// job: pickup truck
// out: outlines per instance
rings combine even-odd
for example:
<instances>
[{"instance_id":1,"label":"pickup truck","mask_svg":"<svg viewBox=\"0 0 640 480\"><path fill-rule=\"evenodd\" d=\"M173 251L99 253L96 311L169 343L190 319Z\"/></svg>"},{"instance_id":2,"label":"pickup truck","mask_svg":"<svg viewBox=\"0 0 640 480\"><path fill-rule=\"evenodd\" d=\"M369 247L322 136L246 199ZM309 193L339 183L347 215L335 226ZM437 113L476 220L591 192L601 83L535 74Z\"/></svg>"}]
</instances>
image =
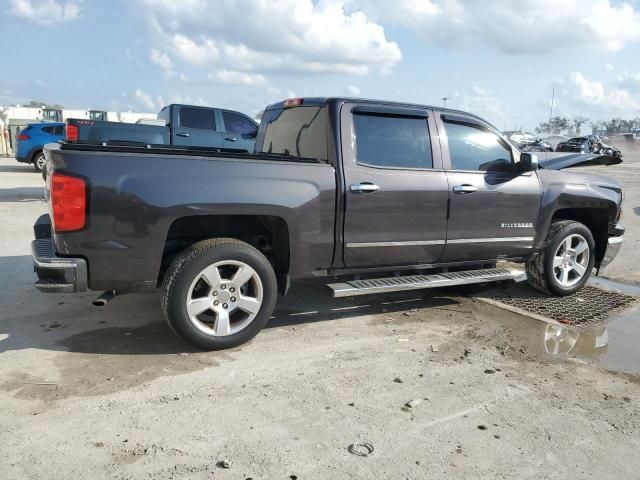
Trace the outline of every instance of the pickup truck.
<instances>
[{"instance_id":1,"label":"pickup truck","mask_svg":"<svg viewBox=\"0 0 640 480\"><path fill-rule=\"evenodd\" d=\"M164 107L156 117L163 123L156 125L143 123L139 124L132 124L120 122L99 121L88 119L67 119L66 138L68 142L88 141L97 142L137 142L141 144L156 145L164 144L231 149L253 152L258 125L254 120L240 112L215 108L173 104Z\"/></svg>"},{"instance_id":2,"label":"pickup truck","mask_svg":"<svg viewBox=\"0 0 640 480\"><path fill-rule=\"evenodd\" d=\"M103 304L115 294L161 289L161 307L171 328L185 340L206 350L233 347L251 339L267 324L279 293L285 294L292 280L312 277L339 278L329 285L336 297L514 279L523 272L497 263L502 260L523 263L532 287L558 296L573 294L584 285L594 269L604 268L616 255L622 243L622 186L613 179L558 168L598 162L597 155L545 153L545 160L519 150L483 119L461 111L418 105L340 98L288 99L265 109L253 154L132 145L52 144L46 147L50 213L36 221L33 249L38 290L45 292L103 291Z\"/></svg>"}]
</instances>

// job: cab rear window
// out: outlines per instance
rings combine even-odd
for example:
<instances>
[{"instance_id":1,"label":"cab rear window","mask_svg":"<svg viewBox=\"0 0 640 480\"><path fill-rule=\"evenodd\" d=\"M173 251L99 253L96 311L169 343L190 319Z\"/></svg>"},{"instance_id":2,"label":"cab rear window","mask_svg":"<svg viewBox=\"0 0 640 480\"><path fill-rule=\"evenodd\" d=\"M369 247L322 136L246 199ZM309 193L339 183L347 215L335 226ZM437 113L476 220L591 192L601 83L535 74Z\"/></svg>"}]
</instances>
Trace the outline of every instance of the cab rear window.
<instances>
[{"instance_id":1,"label":"cab rear window","mask_svg":"<svg viewBox=\"0 0 640 480\"><path fill-rule=\"evenodd\" d=\"M313 158L326 161L328 157L327 152L327 121L326 108L322 106L302 106L298 107L274 109L265 111L262 117L256 145L256 153L271 153L304 158Z\"/></svg>"}]
</instances>

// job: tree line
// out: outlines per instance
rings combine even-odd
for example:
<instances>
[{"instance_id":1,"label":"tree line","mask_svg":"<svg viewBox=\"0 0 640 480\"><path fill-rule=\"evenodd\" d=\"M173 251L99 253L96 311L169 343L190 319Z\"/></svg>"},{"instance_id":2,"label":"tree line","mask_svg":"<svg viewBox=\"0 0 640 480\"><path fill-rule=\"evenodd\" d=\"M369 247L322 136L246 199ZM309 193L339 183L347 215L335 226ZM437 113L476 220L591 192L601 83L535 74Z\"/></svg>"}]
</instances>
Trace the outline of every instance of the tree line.
<instances>
[{"instance_id":1,"label":"tree line","mask_svg":"<svg viewBox=\"0 0 640 480\"><path fill-rule=\"evenodd\" d=\"M596 133L609 135L613 135L623 133L627 133L640 130L640 117L633 119L625 119L616 117L606 121L593 121L586 117L582 116L576 116L571 118L563 116L554 116L548 121L542 122L535 128L535 132L540 135L559 135L564 134L568 136L579 136L584 133L582 129L586 130L585 126L589 126L592 131L587 133Z\"/></svg>"}]
</instances>

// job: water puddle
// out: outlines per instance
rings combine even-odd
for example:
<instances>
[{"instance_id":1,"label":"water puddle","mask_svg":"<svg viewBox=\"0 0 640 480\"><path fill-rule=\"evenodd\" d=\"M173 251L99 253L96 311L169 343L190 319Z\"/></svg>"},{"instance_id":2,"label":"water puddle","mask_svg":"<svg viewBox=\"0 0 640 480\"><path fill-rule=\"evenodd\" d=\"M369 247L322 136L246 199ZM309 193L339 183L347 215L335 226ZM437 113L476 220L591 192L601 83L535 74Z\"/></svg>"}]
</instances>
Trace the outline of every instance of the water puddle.
<instances>
[{"instance_id":1,"label":"water puddle","mask_svg":"<svg viewBox=\"0 0 640 480\"><path fill-rule=\"evenodd\" d=\"M492 320L497 321L500 326L507 329L512 337L512 342L529 352L542 355L544 357L564 357L597 362L607 369L628 373L640 373L640 308L636 307L608 320L581 328L557 323L548 323L539 319L522 316L516 316L505 311L505 315L495 316ZM590 282L592 286L640 297L640 287L621 283L601 278L597 278Z\"/></svg>"}]
</instances>

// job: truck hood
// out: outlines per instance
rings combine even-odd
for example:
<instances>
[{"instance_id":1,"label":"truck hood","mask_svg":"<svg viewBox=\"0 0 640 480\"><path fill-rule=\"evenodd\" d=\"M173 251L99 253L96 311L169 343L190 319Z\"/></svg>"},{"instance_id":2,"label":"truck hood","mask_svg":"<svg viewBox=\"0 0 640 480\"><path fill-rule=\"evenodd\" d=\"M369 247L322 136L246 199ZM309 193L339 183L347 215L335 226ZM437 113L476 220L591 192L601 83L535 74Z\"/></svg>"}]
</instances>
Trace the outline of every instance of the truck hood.
<instances>
[{"instance_id":1,"label":"truck hood","mask_svg":"<svg viewBox=\"0 0 640 480\"><path fill-rule=\"evenodd\" d=\"M552 170L558 170L571 167L603 165L615 165L621 163L623 159L598 153L588 153L584 154L578 153L552 152L537 152L540 168Z\"/></svg>"}]
</instances>

